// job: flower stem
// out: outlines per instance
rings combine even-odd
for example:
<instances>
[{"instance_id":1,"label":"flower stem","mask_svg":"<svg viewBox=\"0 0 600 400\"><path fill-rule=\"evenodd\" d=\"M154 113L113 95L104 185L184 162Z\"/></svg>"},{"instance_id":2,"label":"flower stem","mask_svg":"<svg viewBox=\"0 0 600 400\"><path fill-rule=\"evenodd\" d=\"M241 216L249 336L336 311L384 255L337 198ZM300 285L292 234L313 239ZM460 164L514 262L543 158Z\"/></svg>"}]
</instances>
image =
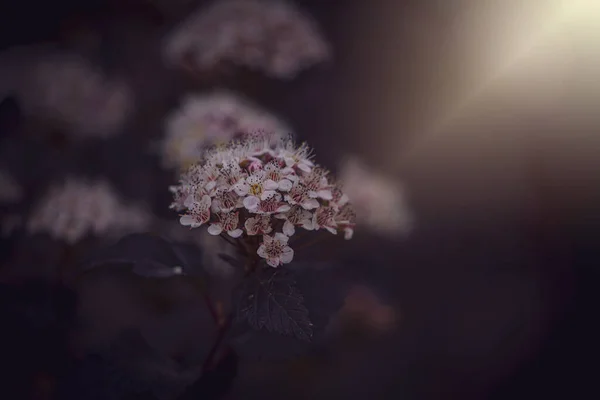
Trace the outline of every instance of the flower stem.
<instances>
[{"instance_id":1,"label":"flower stem","mask_svg":"<svg viewBox=\"0 0 600 400\"><path fill-rule=\"evenodd\" d=\"M227 332L232 324L234 316L234 312L230 311L228 315L224 320L219 318L215 310L214 316L216 316L217 325L218 327L217 336L203 365L203 373L213 368L215 361L215 357L217 356L219 348L225 338ZM255 257L249 257L244 278L246 278L256 270L260 260ZM207 294L204 299L211 301ZM214 307L210 306L214 309Z\"/></svg>"},{"instance_id":2,"label":"flower stem","mask_svg":"<svg viewBox=\"0 0 600 400\"><path fill-rule=\"evenodd\" d=\"M220 319L215 306L214 305L209 295L204 291L203 294L203 298L210 313L216 325L219 326Z\"/></svg>"}]
</instances>

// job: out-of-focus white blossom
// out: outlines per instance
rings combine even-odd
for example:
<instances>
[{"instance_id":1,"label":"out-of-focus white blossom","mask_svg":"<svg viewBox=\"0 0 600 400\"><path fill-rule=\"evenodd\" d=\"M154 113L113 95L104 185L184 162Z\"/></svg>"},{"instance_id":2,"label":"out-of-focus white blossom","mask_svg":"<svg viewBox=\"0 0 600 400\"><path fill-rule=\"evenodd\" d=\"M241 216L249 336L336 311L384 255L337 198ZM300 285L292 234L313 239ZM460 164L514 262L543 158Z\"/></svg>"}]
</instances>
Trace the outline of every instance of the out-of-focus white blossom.
<instances>
[{"instance_id":1,"label":"out-of-focus white blossom","mask_svg":"<svg viewBox=\"0 0 600 400\"><path fill-rule=\"evenodd\" d=\"M15 93L26 114L55 121L63 126L69 134L75 137L108 137L118 132L133 109L132 91L123 83L115 81L104 75L101 71L85 60L77 56L65 54L55 54L33 59L25 76L25 81Z\"/></svg>"},{"instance_id":2,"label":"out-of-focus white blossom","mask_svg":"<svg viewBox=\"0 0 600 400\"><path fill-rule=\"evenodd\" d=\"M289 237L295 234L296 227L312 230L324 229L334 234L343 231L347 239L351 238L355 223L348 199L337 185L330 180L329 172L312 161L311 151L306 145L296 146L290 138L276 138L267 134L248 135L242 140L208 150L203 154L201 162L192 166L182 175L179 185L171 187L174 197L172 208L183 212L179 223L193 228L208 224L208 232L213 235L223 235L233 240L245 241L257 255L265 259L270 266L275 267L291 262L294 254L288 243Z\"/></svg>"},{"instance_id":3,"label":"out-of-focus white blossom","mask_svg":"<svg viewBox=\"0 0 600 400\"><path fill-rule=\"evenodd\" d=\"M258 131L272 132L276 135L285 135L291 133L290 129L276 117L261 109L242 97L226 91L221 91L203 95L192 95L185 98L180 108L171 114L166 121L166 134L161 146L163 165L167 168L186 168L198 161L206 148L212 145L225 144L235 138Z\"/></svg>"},{"instance_id":4,"label":"out-of-focus white blossom","mask_svg":"<svg viewBox=\"0 0 600 400\"><path fill-rule=\"evenodd\" d=\"M5 171L0 170L0 203L5 204L18 202L22 198L23 194L22 189L18 183L14 180L12 176Z\"/></svg>"},{"instance_id":5,"label":"out-of-focus white blossom","mask_svg":"<svg viewBox=\"0 0 600 400\"><path fill-rule=\"evenodd\" d=\"M413 224L413 218L407 207L400 184L391 179L373 171L357 159L351 157L343 163L340 169L340 179L343 183L344 191L352 203L353 208L351 212L356 214L357 221L368 230L384 235L390 235L404 233L411 229Z\"/></svg>"},{"instance_id":6,"label":"out-of-focus white blossom","mask_svg":"<svg viewBox=\"0 0 600 400\"><path fill-rule=\"evenodd\" d=\"M152 221L151 215L141 207L124 203L110 185L103 181L91 182L70 178L62 184L51 187L30 215L27 222L27 229L29 233L47 232L55 239L63 240L71 244L76 243L88 235L101 236L107 236L120 235L147 229Z\"/></svg>"},{"instance_id":7,"label":"out-of-focus white blossom","mask_svg":"<svg viewBox=\"0 0 600 400\"><path fill-rule=\"evenodd\" d=\"M218 0L207 7L203 7L181 24L167 39L165 46L166 59L173 64L186 64L192 68L200 70L212 70L221 64L228 63L263 71L266 75L280 79L292 79L301 71L331 58L331 51L312 18L300 10L291 2L284 0Z\"/></svg>"}]
</instances>

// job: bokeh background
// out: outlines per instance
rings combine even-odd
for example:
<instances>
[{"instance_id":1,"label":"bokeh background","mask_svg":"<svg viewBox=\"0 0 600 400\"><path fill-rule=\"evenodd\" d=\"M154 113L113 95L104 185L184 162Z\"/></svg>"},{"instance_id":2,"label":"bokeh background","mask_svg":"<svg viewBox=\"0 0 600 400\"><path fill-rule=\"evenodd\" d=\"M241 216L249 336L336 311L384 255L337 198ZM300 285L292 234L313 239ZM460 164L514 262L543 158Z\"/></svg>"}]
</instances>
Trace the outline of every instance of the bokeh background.
<instances>
[{"instance_id":1,"label":"bokeh background","mask_svg":"<svg viewBox=\"0 0 600 400\"><path fill-rule=\"evenodd\" d=\"M5 89L0 118L0 165L13 175L25 193L20 203L3 208L3 217L25 215L52 183L72 174L107 179L125 200L141 203L162 221L177 220L168 209L170 195L167 188L177 180L173 171L163 169L151 147L164 133L164 119L186 93L225 88L242 93L262 107L284 118L299 137L312 143L321 162L334 169L342 157L353 154L403 184L415 223L411 233L398 240L367 234L337 248L343 269L338 276L347 307L363 310L362 325L340 328L316 352L286 361L242 359L227 399L304 398L518 399L552 395L592 398L599 392L594 383L598 353L598 249L598 119L600 47L600 8L593 0L427 1L295 1L314 17L333 50L333 61L303 71L293 80L281 81L245 71L232 76L201 78L166 66L160 52L164 37L180 21L205 2L194 0L100 0L77 3L26 0L2 5L1 89L10 88L23 70L42 55L65 50L82 56L112 76L118 76L133 89L135 109L121 133L106 140L74 141L47 124L26 116L17 94ZM69 336L70 349L81 357L90 349L113 342L131 328L140 330L153 350L168 358L202 357L208 335L201 302L178 280L155 285L117 271L91 278L78 286L77 315L86 322ZM71 248L45 235L32 235L18 228L3 237L2 277L12 285L37 277L51 283L58 269L74 268L75 260L106 242L89 239ZM133 366L127 372L132 380L146 373ZM36 352L25 363L36 364Z\"/></svg>"}]
</instances>

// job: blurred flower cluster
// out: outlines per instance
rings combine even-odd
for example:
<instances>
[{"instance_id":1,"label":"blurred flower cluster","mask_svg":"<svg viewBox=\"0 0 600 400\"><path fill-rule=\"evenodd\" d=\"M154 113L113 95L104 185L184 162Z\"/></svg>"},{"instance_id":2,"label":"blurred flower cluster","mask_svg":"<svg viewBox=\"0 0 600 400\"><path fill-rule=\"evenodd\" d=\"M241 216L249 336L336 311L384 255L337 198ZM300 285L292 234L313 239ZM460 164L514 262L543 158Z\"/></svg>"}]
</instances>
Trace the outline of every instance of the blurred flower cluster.
<instances>
[{"instance_id":1,"label":"blurred flower cluster","mask_svg":"<svg viewBox=\"0 0 600 400\"><path fill-rule=\"evenodd\" d=\"M283 0L220 0L194 14L169 36L165 46L166 57L172 64L185 64L195 70L213 70L226 62L256 70L260 70L268 76L280 79L291 79L304 69L327 60L332 56L329 45L325 42L311 17L298 10L293 3Z\"/></svg>"},{"instance_id":2,"label":"blurred flower cluster","mask_svg":"<svg viewBox=\"0 0 600 400\"><path fill-rule=\"evenodd\" d=\"M168 116L166 123L166 133L161 148L163 166L169 168L186 168L198 161L206 148L216 144L225 144L232 140L257 131L273 132L274 135L288 134L292 131L281 121L242 97L226 91L219 91L210 94L202 95L190 95L184 99L181 107Z\"/></svg>"},{"instance_id":3,"label":"blurred flower cluster","mask_svg":"<svg viewBox=\"0 0 600 400\"><path fill-rule=\"evenodd\" d=\"M69 178L64 183L51 187L47 193L40 201L28 218L26 228L29 233L48 232L54 239L63 240L70 244L74 244L89 235L102 236L118 235L147 229L152 222L151 216L141 207L124 203L109 184L103 181L91 182L73 178Z\"/></svg>"},{"instance_id":4,"label":"blurred flower cluster","mask_svg":"<svg viewBox=\"0 0 600 400\"><path fill-rule=\"evenodd\" d=\"M124 83L112 80L92 64L80 57L70 54L57 53L40 57L32 63L25 75L25 79L15 93L25 114L55 122L67 133L75 137L108 137L119 132L133 108L132 92Z\"/></svg>"},{"instance_id":5,"label":"blurred flower cluster","mask_svg":"<svg viewBox=\"0 0 600 400\"><path fill-rule=\"evenodd\" d=\"M339 176L344 185L344 191L351 200L356 213L356 217L360 224L366 229L385 236L389 236L408 232L413 227L413 218L406 203L400 184L392 179L374 171L356 158L349 158L341 165Z\"/></svg>"},{"instance_id":6,"label":"blurred flower cluster","mask_svg":"<svg viewBox=\"0 0 600 400\"><path fill-rule=\"evenodd\" d=\"M313 163L310 149L305 145L298 146L290 139L273 139L270 135L256 134L239 141L207 151L203 162L193 166L181 177L180 184L171 188L175 197L172 207L180 211L185 211L180 220L181 224L193 228L208 224L208 232L213 235L227 235L233 238L241 238L258 245L256 253L274 268L291 261L295 252L288 245L289 237L295 234L296 227L312 230L324 229L334 234L342 231L347 239L351 238L355 224L354 213L347 197L329 176L329 172Z\"/></svg>"}]
</instances>

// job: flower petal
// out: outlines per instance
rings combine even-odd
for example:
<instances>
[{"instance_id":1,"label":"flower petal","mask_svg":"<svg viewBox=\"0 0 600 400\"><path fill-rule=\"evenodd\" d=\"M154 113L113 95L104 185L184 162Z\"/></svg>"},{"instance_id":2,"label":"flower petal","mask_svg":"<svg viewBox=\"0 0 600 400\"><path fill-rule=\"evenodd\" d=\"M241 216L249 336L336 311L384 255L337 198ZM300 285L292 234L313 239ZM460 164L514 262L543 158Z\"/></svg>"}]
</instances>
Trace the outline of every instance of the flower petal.
<instances>
[{"instance_id":1,"label":"flower petal","mask_svg":"<svg viewBox=\"0 0 600 400\"><path fill-rule=\"evenodd\" d=\"M305 229L311 231L315 229L315 226L312 220L312 219L301 220L301 226Z\"/></svg>"},{"instance_id":2,"label":"flower petal","mask_svg":"<svg viewBox=\"0 0 600 400\"><path fill-rule=\"evenodd\" d=\"M257 254L262 258L267 258L267 253L264 245L260 245L257 251Z\"/></svg>"},{"instance_id":3,"label":"flower petal","mask_svg":"<svg viewBox=\"0 0 600 400\"><path fill-rule=\"evenodd\" d=\"M261 200L266 200L272 197L277 197L281 198L281 195L275 191L273 190L265 190L261 195Z\"/></svg>"},{"instance_id":4,"label":"flower petal","mask_svg":"<svg viewBox=\"0 0 600 400\"><path fill-rule=\"evenodd\" d=\"M219 235L221 234L223 230L220 224L211 224L208 228L207 230L209 234L214 235Z\"/></svg>"},{"instance_id":5,"label":"flower petal","mask_svg":"<svg viewBox=\"0 0 600 400\"><path fill-rule=\"evenodd\" d=\"M306 164L306 161L305 161L298 163L297 168L306 173L310 173L312 169L309 165Z\"/></svg>"},{"instance_id":6,"label":"flower petal","mask_svg":"<svg viewBox=\"0 0 600 400\"><path fill-rule=\"evenodd\" d=\"M263 183L262 185L265 190L270 191L277 190L278 188L278 183L270 179L269 179L264 182Z\"/></svg>"},{"instance_id":7,"label":"flower petal","mask_svg":"<svg viewBox=\"0 0 600 400\"><path fill-rule=\"evenodd\" d=\"M302 206L303 208L308 210L317 208L321 205L320 204L317 199L312 198L310 199L308 199L302 203Z\"/></svg>"},{"instance_id":8,"label":"flower petal","mask_svg":"<svg viewBox=\"0 0 600 400\"><path fill-rule=\"evenodd\" d=\"M180 218L180 224L184 226L190 226L194 224L195 223L195 219L190 215L182 215Z\"/></svg>"},{"instance_id":9,"label":"flower petal","mask_svg":"<svg viewBox=\"0 0 600 400\"><path fill-rule=\"evenodd\" d=\"M289 211L291 208L290 206L286 204L282 204L277 208L276 212L278 212L280 213Z\"/></svg>"},{"instance_id":10,"label":"flower petal","mask_svg":"<svg viewBox=\"0 0 600 400\"><path fill-rule=\"evenodd\" d=\"M282 179L278 184L278 189L285 192L290 191L293 185L291 181L287 179Z\"/></svg>"},{"instance_id":11,"label":"flower petal","mask_svg":"<svg viewBox=\"0 0 600 400\"><path fill-rule=\"evenodd\" d=\"M352 239L354 231L352 228L345 228L344 233L344 237L347 241L348 240Z\"/></svg>"},{"instance_id":12,"label":"flower petal","mask_svg":"<svg viewBox=\"0 0 600 400\"><path fill-rule=\"evenodd\" d=\"M202 208L207 210L210 209L212 203L211 198L210 196L206 195L204 195L201 200L199 204Z\"/></svg>"},{"instance_id":13,"label":"flower petal","mask_svg":"<svg viewBox=\"0 0 600 400\"><path fill-rule=\"evenodd\" d=\"M325 200L332 200L333 198L333 196L331 190L321 190L317 192L317 196Z\"/></svg>"},{"instance_id":14,"label":"flower petal","mask_svg":"<svg viewBox=\"0 0 600 400\"><path fill-rule=\"evenodd\" d=\"M279 241L280 242L285 244L288 242L289 238L289 237L281 233L277 232L274 236L275 240Z\"/></svg>"},{"instance_id":15,"label":"flower petal","mask_svg":"<svg viewBox=\"0 0 600 400\"><path fill-rule=\"evenodd\" d=\"M183 203L186 208L190 208L193 206L194 202L194 196L192 195L188 195L185 199Z\"/></svg>"},{"instance_id":16,"label":"flower petal","mask_svg":"<svg viewBox=\"0 0 600 400\"><path fill-rule=\"evenodd\" d=\"M258 197L254 196L249 196L243 199L243 201L244 207L250 211L255 211L258 207L260 203L260 199Z\"/></svg>"},{"instance_id":17,"label":"flower petal","mask_svg":"<svg viewBox=\"0 0 600 400\"><path fill-rule=\"evenodd\" d=\"M240 181L232 186L232 190L239 196L243 196L247 195L250 189L250 186L243 181Z\"/></svg>"},{"instance_id":18,"label":"flower petal","mask_svg":"<svg viewBox=\"0 0 600 400\"><path fill-rule=\"evenodd\" d=\"M204 186L206 190L206 191L210 191L214 189L216 185L216 182L214 181L210 181Z\"/></svg>"},{"instance_id":19,"label":"flower petal","mask_svg":"<svg viewBox=\"0 0 600 400\"><path fill-rule=\"evenodd\" d=\"M281 262L285 264L290 263L292 260L294 256L294 252L292 248L288 246L287 246L282 249L282 253L280 257Z\"/></svg>"},{"instance_id":20,"label":"flower petal","mask_svg":"<svg viewBox=\"0 0 600 400\"><path fill-rule=\"evenodd\" d=\"M243 230L241 229L235 229L237 230L228 231L229 236L234 237L232 238L237 238L241 236L243 234Z\"/></svg>"},{"instance_id":21,"label":"flower petal","mask_svg":"<svg viewBox=\"0 0 600 400\"><path fill-rule=\"evenodd\" d=\"M285 222L282 229L283 233L288 236L293 236L295 232L295 228L293 224L291 222L287 221L285 221Z\"/></svg>"},{"instance_id":22,"label":"flower petal","mask_svg":"<svg viewBox=\"0 0 600 400\"><path fill-rule=\"evenodd\" d=\"M280 258L278 257L274 258L270 258L266 259L266 263L271 266L271 267L276 268L280 265Z\"/></svg>"}]
</instances>

